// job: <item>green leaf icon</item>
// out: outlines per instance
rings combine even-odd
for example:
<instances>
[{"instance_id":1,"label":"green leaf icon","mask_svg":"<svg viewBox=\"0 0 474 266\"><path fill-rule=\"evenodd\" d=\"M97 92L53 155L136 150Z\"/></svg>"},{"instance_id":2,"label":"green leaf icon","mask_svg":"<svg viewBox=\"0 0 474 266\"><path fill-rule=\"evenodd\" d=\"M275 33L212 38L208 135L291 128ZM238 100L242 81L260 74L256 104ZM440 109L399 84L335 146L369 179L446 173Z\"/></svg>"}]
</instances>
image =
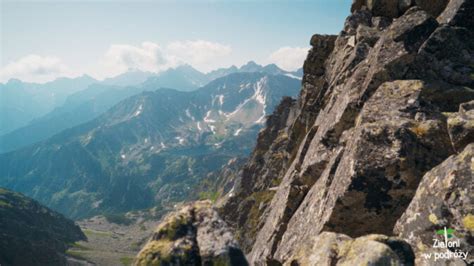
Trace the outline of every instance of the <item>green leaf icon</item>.
<instances>
[{"instance_id":1,"label":"green leaf icon","mask_svg":"<svg viewBox=\"0 0 474 266\"><path fill-rule=\"evenodd\" d=\"M453 233L456 231L454 229L448 228L450 229L446 229L446 231L448 238L449 238L453 237ZM437 230L436 233L436 234L440 235L444 235L445 234L445 230L443 229L439 229L441 230Z\"/></svg>"}]
</instances>

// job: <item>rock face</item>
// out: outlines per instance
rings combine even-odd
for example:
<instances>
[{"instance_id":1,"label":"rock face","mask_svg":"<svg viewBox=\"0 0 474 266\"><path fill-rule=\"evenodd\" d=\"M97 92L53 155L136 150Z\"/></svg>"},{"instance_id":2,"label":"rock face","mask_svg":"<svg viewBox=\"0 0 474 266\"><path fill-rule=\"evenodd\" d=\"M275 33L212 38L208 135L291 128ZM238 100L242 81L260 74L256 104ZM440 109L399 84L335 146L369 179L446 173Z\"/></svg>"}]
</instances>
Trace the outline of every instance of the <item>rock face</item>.
<instances>
[{"instance_id":1,"label":"rock face","mask_svg":"<svg viewBox=\"0 0 474 266\"><path fill-rule=\"evenodd\" d=\"M448 129L450 134L451 140L455 149L459 151L463 149L467 144L474 142L474 100L460 105L459 112L453 114L449 114L448 121Z\"/></svg>"},{"instance_id":2,"label":"rock face","mask_svg":"<svg viewBox=\"0 0 474 266\"><path fill-rule=\"evenodd\" d=\"M354 265L414 265L414 255L409 244L398 238L381 235L369 235L353 239L343 234L339 234L328 232L324 232L316 236L311 236L310 240L302 243L298 245L297 250L283 265L345 265L349 266Z\"/></svg>"},{"instance_id":3,"label":"rock face","mask_svg":"<svg viewBox=\"0 0 474 266\"><path fill-rule=\"evenodd\" d=\"M325 72L323 65L328 56L334 48L334 42L337 36L325 35L314 35L311 39L312 48L309 53L304 65L303 85L312 89L302 90L298 102L288 98L284 98L273 114L268 117L265 129L259 133L255 149L247 163L241 170L235 181L234 187L220 205L221 213L227 221L236 228L236 237L240 242L243 250L248 252L255 241L256 234L263 224L268 205L275 192L275 188L279 185L285 172L296 155L298 146L307 133L314 134L314 129L308 127L314 120L328 85L322 78Z\"/></svg>"},{"instance_id":4,"label":"rock face","mask_svg":"<svg viewBox=\"0 0 474 266\"><path fill-rule=\"evenodd\" d=\"M474 230L474 205L472 193L474 189L474 143L471 143L459 154L451 156L444 162L425 174L410 205L397 222L395 227L395 231L401 237L407 240L419 254L417 256L418 264L423 265L432 265L436 262L432 260L425 260L421 253L427 253L437 251L432 248L433 244L434 232L445 227L454 229L456 238L460 240L461 247L453 248L453 252L457 249L469 253L467 257L464 261L471 265L474 263L474 258L473 254L474 250L473 234ZM462 264L463 260L458 258L455 261Z\"/></svg>"},{"instance_id":5,"label":"rock face","mask_svg":"<svg viewBox=\"0 0 474 266\"><path fill-rule=\"evenodd\" d=\"M187 206L177 212L169 214L158 227L145 247L141 250L136 259L135 265L244 265L248 265L244 255L238 246L225 222L220 219L216 211L212 209L210 201L201 201Z\"/></svg>"},{"instance_id":6,"label":"rock face","mask_svg":"<svg viewBox=\"0 0 474 266\"><path fill-rule=\"evenodd\" d=\"M237 235L251 265L284 264L319 265L331 260L320 257L314 261L305 260L304 252L319 253L317 245L305 247L306 243L319 243L318 237L327 237L326 232L335 232L334 239L362 239L385 243L385 247L378 245L370 255L363 256L369 264L379 259L389 264L410 264L414 261L392 255L397 249L380 240L391 238L379 235L393 235L394 227L401 228L413 220L406 218L409 206L420 187L421 179L434 171L438 165L451 164L450 160L472 142L472 101L474 97L474 32L472 11L474 1L427 1L355 0L342 32L337 37L316 35L311 40L312 48L305 63L302 90L296 102L283 102L269 118L266 129L259 136L254 152L239 174L233 188L219 206L219 213L236 229ZM450 205L459 219L467 219L468 226L472 221L472 176L467 174L469 168L459 173L467 183L455 183L450 191L462 188L463 199L471 204L461 212L462 205ZM339 248L334 248L338 259L335 263L356 265L363 261L353 261ZM413 235L398 233L412 245L417 245ZM464 231L467 244L472 246L472 237ZM378 234L375 241L371 234Z\"/></svg>"},{"instance_id":7,"label":"rock face","mask_svg":"<svg viewBox=\"0 0 474 266\"><path fill-rule=\"evenodd\" d=\"M79 240L86 240L85 236L78 226L72 221L65 218L61 215L18 193L13 192L0 188L0 265L66 265L66 260L64 254L69 244Z\"/></svg>"},{"instance_id":8,"label":"rock face","mask_svg":"<svg viewBox=\"0 0 474 266\"><path fill-rule=\"evenodd\" d=\"M315 35L310 39L312 47L305 62L301 93L297 102L286 97L267 120L266 128L261 131L251 157L238 172L233 166L222 170L225 196L218 201L219 214L235 229L235 236L251 265L395 265L473 263L471 255L461 258L430 261L423 254L434 251L430 247L433 236L442 227L449 227L465 252L473 253L473 154L474 54L473 1L451 0L424 1L420 0L356 0L339 36ZM137 263L162 262L204 264L223 253L215 251L238 246L231 237L215 237L229 232L221 220L210 223L194 217L217 217L212 211L202 211L200 207L188 207L177 216L166 221L138 257Z\"/></svg>"}]
</instances>

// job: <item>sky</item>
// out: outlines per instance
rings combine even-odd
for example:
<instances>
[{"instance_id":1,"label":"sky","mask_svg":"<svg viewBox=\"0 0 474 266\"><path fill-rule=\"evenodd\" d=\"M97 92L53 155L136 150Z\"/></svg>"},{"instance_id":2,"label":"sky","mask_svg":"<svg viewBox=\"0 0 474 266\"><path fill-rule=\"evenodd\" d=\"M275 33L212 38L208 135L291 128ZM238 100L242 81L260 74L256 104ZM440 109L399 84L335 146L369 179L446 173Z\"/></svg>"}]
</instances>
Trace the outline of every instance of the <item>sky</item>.
<instances>
[{"instance_id":1,"label":"sky","mask_svg":"<svg viewBox=\"0 0 474 266\"><path fill-rule=\"evenodd\" d=\"M99 79L115 76L130 69L157 72L183 64L189 64L201 71L207 72L220 67L239 66L251 60L261 64L274 63L286 70L295 70L301 67L309 48L309 41L313 33L328 34L338 34L349 12L351 0L273 0L250 0L244 1L216 0L158 1L66 0L44 1L0 0L0 83L12 78L33 82L44 82L63 76L72 77L87 74Z\"/></svg>"}]
</instances>

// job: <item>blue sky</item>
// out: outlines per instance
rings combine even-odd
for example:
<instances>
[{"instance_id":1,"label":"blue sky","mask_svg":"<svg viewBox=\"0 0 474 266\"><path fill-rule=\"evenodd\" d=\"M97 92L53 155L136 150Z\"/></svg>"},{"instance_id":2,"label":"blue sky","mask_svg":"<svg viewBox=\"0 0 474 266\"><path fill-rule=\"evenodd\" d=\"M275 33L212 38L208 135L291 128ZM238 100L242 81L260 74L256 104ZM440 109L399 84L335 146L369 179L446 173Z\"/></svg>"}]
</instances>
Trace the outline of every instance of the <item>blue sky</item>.
<instances>
[{"instance_id":1,"label":"blue sky","mask_svg":"<svg viewBox=\"0 0 474 266\"><path fill-rule=\"evenodd\" d=\"M242 64L251 59L263 64L273 63L290 70L300 65L313 33L339 33L345 18L349 13L350 0L274 1L196 1L29 1L1 1L1 53L0 78L4 80L13 77L35 81L42 81L62 75L71 76L86 73L98 78L111 76L131 68L157 72L184 63L190 64L202 71L208 71L219 67Z\"/></svg>"}]
</instances>

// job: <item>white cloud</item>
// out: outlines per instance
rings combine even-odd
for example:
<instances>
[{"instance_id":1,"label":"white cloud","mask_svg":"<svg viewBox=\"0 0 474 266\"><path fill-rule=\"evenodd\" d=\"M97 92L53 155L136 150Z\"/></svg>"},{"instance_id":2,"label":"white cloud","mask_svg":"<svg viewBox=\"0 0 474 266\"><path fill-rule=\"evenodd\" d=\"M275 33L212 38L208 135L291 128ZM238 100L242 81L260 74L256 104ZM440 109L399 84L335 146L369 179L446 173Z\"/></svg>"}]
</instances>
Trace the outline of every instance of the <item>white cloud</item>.
<instances>
[{"instance_id":1,"label":"white cloud","mask_svg":"<svg viewBox=\"0 0 474 266\"><path fill-rule=\"evenodd\" d=\"M131 69L138 69L144 71L157 72L183 64L189 64L202 71L207 71L213 69L218 65L221 58L230 54L232 50L229 46L218 43L200 40L194 41L178 41L172 42L163 47L156 43L150 42L144 42L140 45L136 46L125 44L117 44L111 45L99 64L96 73L90 73L99 78L109 77L117 75Z\"/></svg>"},{"instance_id":2,"label":"white cloud","mask_svg":"<svg viewBox=\"0 0 474 266\"><path fill-rule=\"evenodd\" d=\"M283 69L289 71L293 71L298 69L302 67L305 59L306 59L308 51L309 51L310 47L281 47L270 55L268 59L269 63L274 63Z\"/></svg>"},{"instance_id":3,"label":"white cloud","mask_svg":"<svg viewBox=\"0 0 474 266\"><path fill-rule=\"evenodd\" d=\"M167 47L167 52L174 58L179 62L187 63L203 71L208 71L213 70L216 66L220 64L220 60L224 57L230 54L232 50L230 46L218 43L201 40L195 41L178 41L170 43Z\"/></svg>"},{"instance_id":4,"label":"white cloud","mask_svg":"<svg viewBox=\"0 0 474 266\"><path fill-rule=\"evenodd\" d=\"M32 54L21 58L19 60L9 63L0 69L0 81L5 82L12 78L19 79L23 81L34 82L45 82L53 80L59 77L72 76L71 72L68 68L59 58L51 56L43 56Z\"/></svg>"},{"instance_id":5,"label":"white cloud","mask_svg":"<svg viewBox=\"0 0 474 266\"><path fill-rule=\"evenodd\" d=\"M124 72L130 69L138 69L143 71L156 72L160 71L168 62L161 47L157 44L149 42L143 42L140 46L136 46L124 44L112 44L99 63L98 73L90 73L96 76L103 77L113 76Z\"/></svg>"}]
</instances>

